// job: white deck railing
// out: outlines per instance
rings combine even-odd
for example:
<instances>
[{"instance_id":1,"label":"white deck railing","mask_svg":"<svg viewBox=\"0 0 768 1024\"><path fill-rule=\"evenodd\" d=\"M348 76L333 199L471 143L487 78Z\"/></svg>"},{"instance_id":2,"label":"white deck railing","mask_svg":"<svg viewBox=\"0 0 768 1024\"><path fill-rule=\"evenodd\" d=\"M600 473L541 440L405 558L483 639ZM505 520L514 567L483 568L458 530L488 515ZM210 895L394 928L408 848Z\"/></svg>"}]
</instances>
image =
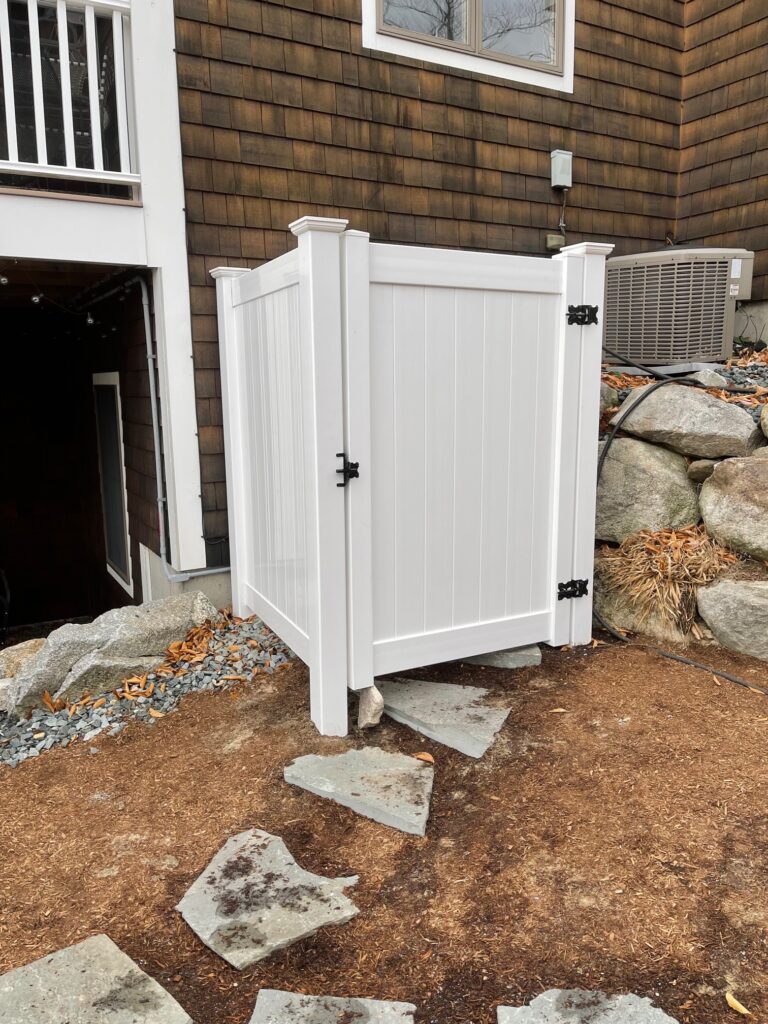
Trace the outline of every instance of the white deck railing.
<instances>
[{"instance_id":1,"label":"white deck railing","mask_svg":"<svg viewBox=\"0 0 768 1024\"><path fill-rule=\"evenodd\" d=\"M132 149L132 101L130 75L130 0L0 0L0 65L2 69L2 100L0 112L0 185L4 174L132 186L138 186L140 179Z\"/></svg>"}]
</instances>

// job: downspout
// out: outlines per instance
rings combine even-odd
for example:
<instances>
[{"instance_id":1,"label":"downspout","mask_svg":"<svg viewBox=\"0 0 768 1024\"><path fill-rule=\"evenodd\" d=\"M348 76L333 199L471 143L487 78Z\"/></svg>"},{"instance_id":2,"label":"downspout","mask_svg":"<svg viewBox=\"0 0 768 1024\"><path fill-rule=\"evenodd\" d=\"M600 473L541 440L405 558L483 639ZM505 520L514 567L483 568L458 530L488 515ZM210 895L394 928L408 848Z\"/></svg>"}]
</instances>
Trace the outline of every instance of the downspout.
<instances>
[{"instance_id":1,"label":"downspout","mask_svg":"<svg viewBox=\"0 0 768 1024\"><path fill-rule=\"evenodd\" d=\"M119 292L126 291L134 284L138 283L141 290L147 366L148 370L156 481L156 500L158 516L159 552L163 573L169 583L182 583L194 578L218 574L229 570L229 566L181 571L174 570L167 560L167 541L165 519L167 500L164 490L160 427L159 406L156 383L156 372L157 358L152 338L150 307L148 288L145 278L141 275L137 275L93 300L88 305L99 303Z\"/></svg>"}]
</instances>

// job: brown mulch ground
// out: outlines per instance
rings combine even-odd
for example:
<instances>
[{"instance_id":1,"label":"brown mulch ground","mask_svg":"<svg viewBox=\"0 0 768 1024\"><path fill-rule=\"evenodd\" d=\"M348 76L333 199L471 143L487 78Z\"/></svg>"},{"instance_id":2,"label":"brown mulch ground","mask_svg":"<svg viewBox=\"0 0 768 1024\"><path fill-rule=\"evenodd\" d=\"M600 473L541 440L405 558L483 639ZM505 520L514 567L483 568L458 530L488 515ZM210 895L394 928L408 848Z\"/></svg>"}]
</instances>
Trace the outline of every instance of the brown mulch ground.
<instances>
[{"instance_id":1,"label":"brown mulch ground","mask_svg":"<svg viewBox=\"0 0 768 1024\"><path fill-rule=\"evenodd\" d=\"M245 1024L261 986L315 993L401 999L416 1002L420 1024L492 1024L498 1003L521 1004L549 986L601 988L646 994L680 1022L717 1024L740 1019L724 1002L729 985L760 1022L768 1019L768 825L767 782L768 698L638 650L619 648L547 653L542 667L512 674L452 665L423 676L491 684L512 701L513 711L495 746L479 763L386 720L377 732L345 741L319 738L307 720L307 675L300 665L227 693L194 695L152 728L133 723L118 737L70 747L0 773L0 972L103 931L177 998L198 1024ZM280 834L302 867L331 875L360 874L352 895L361 912L349 925L329 929L243 972L235 971L200 944L173 907L228 836L251 826ZM436 784L427 838L404 835L283 783L282 768L292 757L309 752L332 752L367 741L411 753L429 749L436 758ZM692 647L687 653L763 684L766 666L710 647Z\"/></svg>"}]
</instances>

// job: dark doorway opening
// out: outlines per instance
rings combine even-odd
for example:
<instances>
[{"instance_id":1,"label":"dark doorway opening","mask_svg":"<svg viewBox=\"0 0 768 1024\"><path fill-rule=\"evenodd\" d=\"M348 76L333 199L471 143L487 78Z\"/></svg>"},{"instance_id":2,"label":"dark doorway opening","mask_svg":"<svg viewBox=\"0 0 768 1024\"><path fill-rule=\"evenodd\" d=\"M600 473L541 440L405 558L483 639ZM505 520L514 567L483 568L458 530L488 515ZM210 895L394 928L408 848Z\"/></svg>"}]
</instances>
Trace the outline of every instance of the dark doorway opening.
<instances>
[{"instance_id":1,"label":"dark doorway opening","mask_svg":"<svg viewBox=\"0 0 768 1024\"><path fill-rule=\"evenodd\" d=\"M117 268L5 262L0 271L0 328L0 443L2 447L2 470L0 474L0 569L5 575L9 596L7 644L49 631L46 625L66 620L93 618L105 610L140 599L135 578L130 588L108 570L94 383L94 375L105 368L119 370L122 359L122 307L88 311L77 300L100 282L112 279Z\"/></svg>"}]
</instances>

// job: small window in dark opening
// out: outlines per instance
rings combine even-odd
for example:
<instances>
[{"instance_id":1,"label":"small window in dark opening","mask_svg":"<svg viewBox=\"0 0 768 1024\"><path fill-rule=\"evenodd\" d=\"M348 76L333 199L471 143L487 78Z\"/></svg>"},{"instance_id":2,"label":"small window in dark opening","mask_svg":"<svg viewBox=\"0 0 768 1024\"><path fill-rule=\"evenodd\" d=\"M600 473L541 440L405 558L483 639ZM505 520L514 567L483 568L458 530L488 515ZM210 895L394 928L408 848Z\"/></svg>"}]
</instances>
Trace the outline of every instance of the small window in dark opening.
<instances>
[{"instance_id":1,"label":"small window in dark opening","mask_svg":"<svg viewBox=\"0 0 768 1024\"><path fill-rule=\"evenodd\" d=\"M132 583L128 531L121 416L118 374L94 374L94 391L105 542L108 567L127 590L132 591Z\"/></svg>"}]
</instances>

